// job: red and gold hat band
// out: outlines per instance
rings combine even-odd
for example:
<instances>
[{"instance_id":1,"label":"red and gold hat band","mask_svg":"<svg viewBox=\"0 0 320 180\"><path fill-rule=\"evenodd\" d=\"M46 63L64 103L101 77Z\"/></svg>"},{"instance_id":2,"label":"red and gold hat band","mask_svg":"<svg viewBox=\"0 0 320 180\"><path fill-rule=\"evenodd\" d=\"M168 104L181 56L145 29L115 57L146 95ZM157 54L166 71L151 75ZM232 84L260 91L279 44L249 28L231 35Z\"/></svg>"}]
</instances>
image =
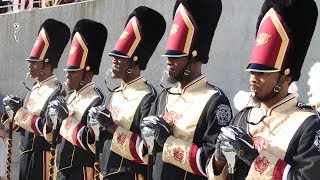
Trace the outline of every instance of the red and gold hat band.
<instances>
[{"instance_id":1,"label":"red and gold hat band","mask_svg":"<svg viewBox=\"0 0 320 180\"><path fill-rule=\"evenodd\" d=\"M44 58L49 47L49 41L46 35L46 33L44 29L43 28L41 29L36 41L30 54L30 58L26 60L33 61L42 61Z\"/></svg>"},{"instance_id":2,"label":"red and gold hat band","mask_svg":"<svg viewBox=\"0 0 320 180\"><path fill-rule=\"evenodd\" d=\"M174 57L172 56L180 57L189 55L193 43L197 32L196 26L190 15L190 14L187 10L183 5L184 4L180 4L177 9L174 18L169 37L166 46L166 51L164 55L165 56L169 56Z\"/></svg>"},{"instance_id":3,"label":"red and gold hat band","mask_svg":"<svg viewBox=\"0 0 320 180\"><path fill-rule=\"evenodd\" d=\"M109 55L114 56L124 57L127 58L131 58L133 54L137 48L142 39L141 33L139 29L139 22L138 20L134 15L127 24L124 30L116 44L112 52L109 53Z\"/></svg>"},{"instance_id":4,"label":"red and gold hat band","mask_svg":"<svg viewBox=\"0 0 320 180\"><path fill-rule=\"evenodd\" d=\"M285 64L287 51L289 50L290 44L290 38L289 38L286 26L281 17L272 7L265 15L262 20L260 24L256 39L255 45L253 49L250 57L249 64L247 70L252 71L252 70L263 71L268 71L272 72L284 70L284 66Z\"/></svg>"}]
</instances>

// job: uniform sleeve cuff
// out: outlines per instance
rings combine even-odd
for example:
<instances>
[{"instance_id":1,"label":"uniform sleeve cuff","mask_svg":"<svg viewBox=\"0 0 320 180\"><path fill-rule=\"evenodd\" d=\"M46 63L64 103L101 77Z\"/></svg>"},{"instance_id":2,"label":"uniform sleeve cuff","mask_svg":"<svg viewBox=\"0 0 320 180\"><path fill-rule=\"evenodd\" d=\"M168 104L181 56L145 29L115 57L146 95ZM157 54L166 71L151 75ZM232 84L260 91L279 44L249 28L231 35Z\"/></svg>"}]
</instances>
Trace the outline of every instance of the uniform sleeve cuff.
<instances>
[{"instance_id":1,"label":"uniform sleeve cuff","mask_svg":"<svg viewBox=\"0 0 320 180\"><path fill-rule=\"evenodd\" d=\"M60 130L60 135L70 142L71 143L76 146L84 149L87 150L83 143L82 142L82 134L84 130L85 126L77 120L72 117L69 117L62 121L62 124Z\"/></svg>"},{"instance_id":2,"label":"uniform sleeve cuff","mask_svg":"<svg viewBox=\"0 0 320 180\"><path fill-rule=\"evenodd\" d=\"M172 136L170 136L166 141L166 143L164 144L162 157L164 162L172 164L185 170L191 173L195 174L199 176L207 176L204 172L203 167L202 169L200 155L202 152L202 148L199 148L194 144Z\"/></svg>"},{"instance_id":3,"label":"uniform sleeve cuff","mask_svg":"<svg viewBox=\"0 0 320 180\"><path fill-rule=\"evenodd\" d=\"M113 136L113 137L111 145L111 150L121 156L129 160L134 161L138 163L143 163L143 162L138 153L141 140L138 134L134 133L123 128L119 126L118 127Z\"/></svg>"}]
</instances>

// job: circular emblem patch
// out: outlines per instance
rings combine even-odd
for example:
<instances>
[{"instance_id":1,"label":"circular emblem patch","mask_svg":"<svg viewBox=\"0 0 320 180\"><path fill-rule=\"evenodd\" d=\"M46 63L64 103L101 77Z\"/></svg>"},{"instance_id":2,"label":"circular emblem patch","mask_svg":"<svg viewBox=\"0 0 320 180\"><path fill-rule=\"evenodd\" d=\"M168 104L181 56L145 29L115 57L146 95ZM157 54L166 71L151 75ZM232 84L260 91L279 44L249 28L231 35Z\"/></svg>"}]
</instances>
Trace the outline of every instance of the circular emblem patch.
<instances>
[{"instance_id":1,"label":"circular emblem patch","mask_svg":"<svg viewBox=\"0 0 320 180\"><path fill-rule=\"evenodd\" d=\"M224 104L222 104L218 106L216 113L216 117L218 121L218 124L221 125L227 125L231 119L231 111L230 107Z\"/></svg>"},{"instance_id":2,"label":"circular emblem patch","mask_svg":"<svg viewBox=\"0 0 320 180\"><path fill-rule=\"evenodd\" d=\"M314 145L318 148L318 151L320 151L320 131L319 129L316 133L314 141Z\"/></svg>"}]
</instances>

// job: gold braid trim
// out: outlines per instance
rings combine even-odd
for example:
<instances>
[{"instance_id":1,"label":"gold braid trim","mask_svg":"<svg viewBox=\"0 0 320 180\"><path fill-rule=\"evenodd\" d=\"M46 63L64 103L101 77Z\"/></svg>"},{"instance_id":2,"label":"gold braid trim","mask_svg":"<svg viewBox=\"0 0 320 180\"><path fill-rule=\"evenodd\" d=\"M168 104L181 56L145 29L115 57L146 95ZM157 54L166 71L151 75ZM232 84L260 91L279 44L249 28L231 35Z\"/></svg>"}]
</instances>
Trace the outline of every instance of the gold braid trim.
<instances>
[{"instance_id":1,"label":"gold braid trim","mask_svg":"<svg viewBox=\"0 0 320 180\"><path fill-rule=\"evenodd\" d=\"M50 151L50 158L49 173L49 180L54 180L54 174L55 158L55 148L52 148L51 146Z\"/></svg>"},{"instance_id":2,"label":"gold braid trim","mask_svg":"<svg viewBox=\"0 0 320 180\"><path fill-rule=\"evenodd\" d=\"M12 138L8 138L7 152L6 165L6 180L10 180L11 169L11 165L12 149Z\"/></svg>"},{"instance_id":3,"label":"gold braid trim","mask_svg":"<svg viewBox=\"0 0 320 180\"><path fill-rule=\"evenodd\" d=\"M97 160L94 164L94 171L95 169L94 174L94 178L95 180L99 180L101 178L99 177L100 171L100 162L98 161Z\"/></svg>"}]
</instances>

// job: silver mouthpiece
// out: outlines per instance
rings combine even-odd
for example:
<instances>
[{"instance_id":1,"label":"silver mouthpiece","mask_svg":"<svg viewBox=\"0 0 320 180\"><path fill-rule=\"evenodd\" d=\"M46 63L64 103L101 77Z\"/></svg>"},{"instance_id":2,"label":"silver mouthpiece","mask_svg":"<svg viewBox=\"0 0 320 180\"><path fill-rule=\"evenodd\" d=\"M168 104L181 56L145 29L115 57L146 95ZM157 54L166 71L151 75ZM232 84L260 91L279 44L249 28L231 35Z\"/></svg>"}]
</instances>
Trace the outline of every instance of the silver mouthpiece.
<instances>
[{"instance_id":1,"label":"silver mouthpiece","mask_svg":"<svg viewBox=\"0 0 320 180\"><path fill-rule=\"evenodd\" d=\"M27 72L25 78L23 82L22 82L24 86L25 86L27 90L31 91L31 87L30 89L26 84L26 82L29 76L30 76L30 72Z\"/></svg>"}]
</instances>

